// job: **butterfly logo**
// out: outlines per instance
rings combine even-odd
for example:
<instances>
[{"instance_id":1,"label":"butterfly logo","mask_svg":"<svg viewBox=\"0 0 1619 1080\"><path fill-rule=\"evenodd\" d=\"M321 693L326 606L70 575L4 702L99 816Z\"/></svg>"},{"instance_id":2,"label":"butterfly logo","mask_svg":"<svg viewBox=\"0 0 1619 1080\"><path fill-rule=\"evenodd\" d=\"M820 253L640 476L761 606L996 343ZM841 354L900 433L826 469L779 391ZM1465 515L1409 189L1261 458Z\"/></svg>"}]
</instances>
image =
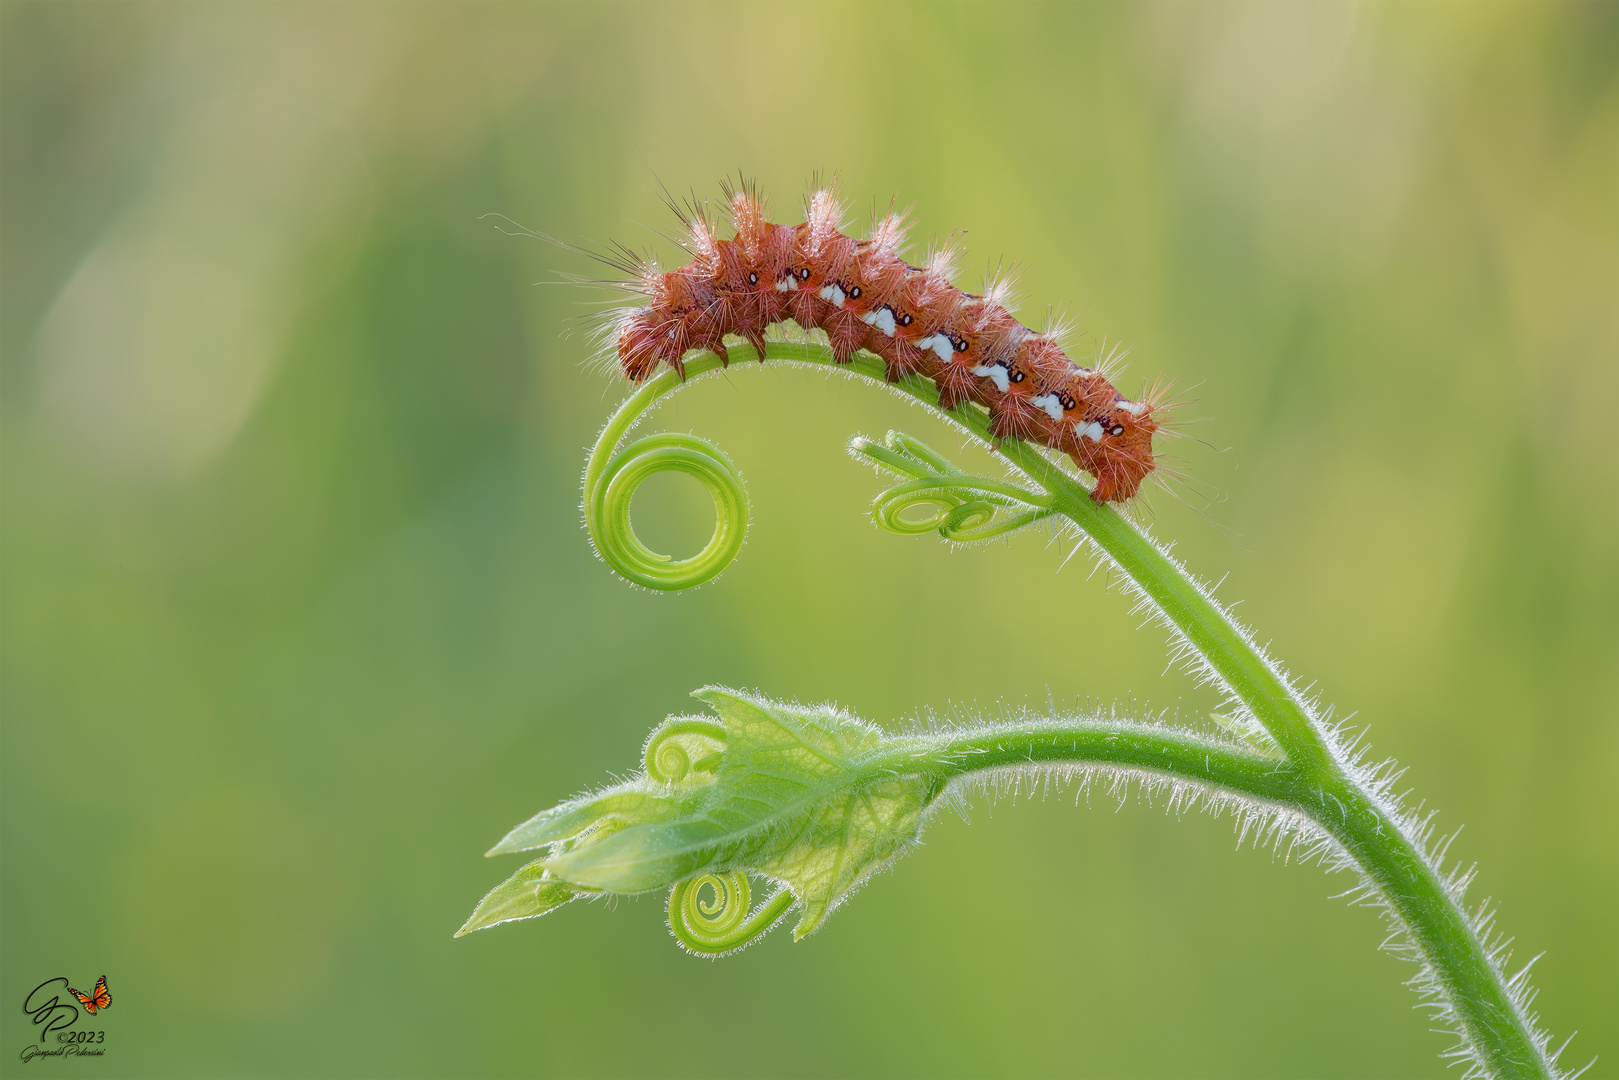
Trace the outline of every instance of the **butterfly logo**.
<instances>
[{"instance_id":1,"label":"butterfly logo","mask_svg":"<svg viewBox=\"0 0 1619 1080\"><path fill-rule=\"evenodd\" d=\"M69 993L75 997L87 1012L93 1015L99 1010L109 1008L111 999L107 986L107 978L103 975L97 981L92 992L88 995L78 990L68 987Z\"/></svg>"}]
</instances>

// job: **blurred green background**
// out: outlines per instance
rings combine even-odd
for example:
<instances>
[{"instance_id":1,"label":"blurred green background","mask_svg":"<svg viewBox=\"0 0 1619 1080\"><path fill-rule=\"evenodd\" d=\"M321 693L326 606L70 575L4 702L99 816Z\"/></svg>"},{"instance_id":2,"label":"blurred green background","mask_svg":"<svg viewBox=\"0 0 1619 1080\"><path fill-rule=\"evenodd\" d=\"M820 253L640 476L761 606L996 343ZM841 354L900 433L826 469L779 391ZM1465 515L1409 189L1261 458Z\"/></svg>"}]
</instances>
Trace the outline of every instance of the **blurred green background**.
<instances>
[{"instance_id":1,"label":"blurred green background","mask_svg":"<svg viewBox=\"0 0 1619 1080\"><path fill-rule=\"evenodd\" d=\"M1540 952L1538 1011L1577 1064L1619 1076L1616 403L1619 399L1619 8L1612 4L918 6L9 4L0 7L0 347L3 351L3 909L0 1053L7 1075L210 1076L1438 1076L1446 1038L1430 1033L1375 913L1328 898L1350 883L1233 845L1230 822L1097 797L979 805L970 826L953 817L800 945L783 933L720 963L684 956L664 929L661 896L450 938L481 895L519 864L480 853L531 812L634 766L644 733L710 681L847 705L880 722L1010 701L1203 715L1214 698L1165 665L1164 640L1047 534L964 551L878 533L862 515L876 482L841 452L847 435L899 426L954 451L939 423L866 385L785 369L739 371L676 398L654 421L719 443L747 474L756 514L747 550L718 583L678 597L633 591L593 558L578 519L583 450L625 388L585 367L587 291L535 283L598 269L571 253L495 230L489 211L566 239L669 248L657 181L712 197L724 173L755 175L789 221L815 170L835 172L859 207L914 200L920 237L966 228L973 271L1005 256L1021 264L1026 321L1067 305L1086 325L1077 354L1114 340L1134 346L1126 389L1162 372L1190 399L1181 466L1223 495L1204 515L1160 493L1151 519L1292 668L1395 757L1479 875L1521 960ZM108 974L105 1059L18 1063L33 1033L16 1003L40 979ZM708 528L703 496L673 480L636 503L651 538L691 549Z\"/></svg>"}]
</instances>

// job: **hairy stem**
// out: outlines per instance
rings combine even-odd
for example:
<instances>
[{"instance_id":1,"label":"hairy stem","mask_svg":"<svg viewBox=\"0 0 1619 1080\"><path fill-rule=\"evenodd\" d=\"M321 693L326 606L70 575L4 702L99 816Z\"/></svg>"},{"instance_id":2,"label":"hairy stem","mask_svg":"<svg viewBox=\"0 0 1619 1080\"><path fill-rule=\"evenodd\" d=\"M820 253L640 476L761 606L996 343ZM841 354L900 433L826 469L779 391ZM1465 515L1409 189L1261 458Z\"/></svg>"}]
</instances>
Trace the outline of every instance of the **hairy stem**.
<instances>
[{"instance_id":1,"label":"hairy stem","mask_svg":"<svg viewBox=\"0 0 1619 1080\"><path fill-rule=\"evenodd\" d=\"M1184 779L1274 805L1300 809L1296 773L1284 762L1245 753L1231 746L1183 732L1130 723L1036 721L1029 723L998 724L943 738L938 747L940 776L950 780L988 769L1027 765L1086 764L1149 772Z\"/></svg>"},{"instance_id":2,"label":"hairy stem","mask_svg":"<svg viewBox=\"0 0 1619 1080\"><path fill-rule=\"evenodd\" d=\"M1072 763L1123 767L1196 782L1302 814L1333 837L1374 883L1445 986L1456 1014L1493 1074L1502 1077L1542 1077L1556 1075L1535 1042L1477 936L1430 867L1376 802L1344 776L1325 783L1287 761L1269 760L1189 736L1130 725L1078 724L1036 724L1008 729L998 727L951 740L942 754L948 774L962 777L981 770L1015 765Z\"/></svg>"},{"instance_id":3,"label":"hairy stem","mask_svg":"<svg viewBox=\"0 0 1619 1080\"><path fill-rule=\"evenodd\" d=\"M1124 575L1145 606L1160 616L1196 666L1271 735L1286 758L1272 760L1211 743L1137 729L1051 725L965 736L946 757L958 776L982 768L1040 762L1112 763L1214 786L1305 814L1335 839L1359 866L1431 969L1435 990L1449 1006L1476 1065L1491 1076L1546 1077L1557 1075L1499 967L1407 821L1354 770L1308 701L1201 585L1136 525L1111 507L1097 504L1078 480L1034 445L1007 439L998 448L1003 457L1047 493L1032 514L1061 513ZM706 354L685 362L685 380L668 369L641 386L610 420L586 468L585 510L591 533L604 557L630 579L654 588L683 588L707 580L724 568L716 553L737 548L747 508L728 534L720 489L711 481L722 522L704 553L681 564L647 550L626 526L633 476L661 466L698 471L693 459L714 476L735 470L708 444L680 445L681 436L654 436L615 453L619 440L649 407L684 383L722 366L717 358ZM818 365L885 382L883 362L861 353L848 365L837 365L822 345L772 342L765 355L772 360ZM986 411L974 405L941 411L933 382L915 375L890 385L991 445ZM649 465L634 475L636 453L681 457L687 464ZM623 527L629 542L615 553L613 530L602 526L609 514ZM758 357L751 347L732 346L733 363ZM632 477L620 491L614 473Z\"/></svg>"}]
</instances>

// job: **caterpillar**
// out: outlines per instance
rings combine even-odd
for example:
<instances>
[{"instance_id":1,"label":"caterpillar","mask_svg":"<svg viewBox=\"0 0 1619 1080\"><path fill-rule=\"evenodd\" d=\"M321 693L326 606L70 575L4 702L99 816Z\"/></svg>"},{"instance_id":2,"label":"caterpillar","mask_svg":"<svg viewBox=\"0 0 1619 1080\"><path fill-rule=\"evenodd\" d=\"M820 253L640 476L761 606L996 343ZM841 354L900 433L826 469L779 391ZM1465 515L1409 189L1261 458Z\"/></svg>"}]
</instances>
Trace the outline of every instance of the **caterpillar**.
<instances>
[{"instance_id":1,"label":"caterpillar","mask_svg":"<svg viewBox=\"0 0 1619 1080\"><path fill-rule=\"evenodd\" d=\"M1102 371L1070 361L1052 333L1037 333L1019 323L1007 309L1009 292L1004 278L993 280L982 295L967 293L951 284L955 252L948 246L938 249L919 267L901 257L908 228L904 213L889 213L878 220L869 239L858 240L842 232L846 208L833 189L815 190L806 200L805 221L793 227L768 221L766 202L749 184L722 184L733 226L733 238L721 240L696 199L687 206L668 200L689 231L681 243L692 259L668 272L621 247L610 261L631 275L625 285L646 302L614 313L606 332L620 368L632 382L640 383L666 363L684 377L684 357L692 350L710 350L728 363L725 339L730 334L749 342L764 360L767 330L790 319L804 329L823 331L839 363L865 348L882 359L891 382L916 373L934 381L945 410L973 401L989 409L992 436L1034 441L1066 454L1096 481L1090 495L1099 503L1129 501L1155 467L1152 438L1161 426L1156 391L1135 402L1120 394Z\"/></svg>"}]
</instances>

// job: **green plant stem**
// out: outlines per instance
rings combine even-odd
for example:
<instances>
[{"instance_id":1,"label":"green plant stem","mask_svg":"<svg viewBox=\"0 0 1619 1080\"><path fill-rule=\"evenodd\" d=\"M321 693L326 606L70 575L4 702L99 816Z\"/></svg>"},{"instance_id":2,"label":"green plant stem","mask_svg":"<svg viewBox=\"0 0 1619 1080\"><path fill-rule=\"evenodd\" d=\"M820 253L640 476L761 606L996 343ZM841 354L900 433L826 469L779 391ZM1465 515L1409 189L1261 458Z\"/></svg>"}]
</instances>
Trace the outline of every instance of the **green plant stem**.
<instances>
[{"instance_id":1,"label":"green plant stem","mask_svg":"<svg viewBox=\"0 0 1619 1080\"><path fill-rule=\"evenodd\" d=\"M1289 802L1321 825L1351 854L1406 929L1430 966L1471 1042L1497 1077L1542 1077L1554 1074L1472 925L1448 893L1439 874L1375 796L1356 782L1338 759L1300 696L1217 603L1132 523L1107 506L1098 506L1074 479L1026 443L1001 447L1007 459L1049 492L1058 511L1071 520L1133 581L1178 635L1187 640L1231 695L1242 702L1285 751L1298 794Z\"/></svg>"},{"instance_id":2,"label":"green plant stem","mask_svg":"<svg viewBox=\"0 0 1619 1080\"><path fill-rule=\"evenodd\" d=\"M997 447L1004 458L1047 492L1053 509L1069 519L1124 573L1176 635L1194 651L1213 680L1264 726L1285 754L1285 762L1226 752L1224 760L1203 745L1158 739L1133 745L1138 760L1095 756L1097 732L1039 727L1012 741L997 732L994 747L962 745L961 772L998 764L1107 761L1223 787L1302 812L1330 834L1359 865L1431 968L1436 988L1450 1006L1483 1068L1498 1077L1550 1077L1555 1075L1485 946L1416 841L1401 828L1390 807L1352 775L1306 701L1218 603L1140 529L1110 506L1095 504L1082 484L1033 445L1008 439ZM618 441L648 407L684 383L667 369L638 389L609 422L586 471L587 518L593 489ZM813 344L771 343L769 359L832 368L886 383L882 361L861 353L848 365L834 365L829 349ZM973 404L945 412L932 381L915 376L888 385L928 406L985 442L993 444L985 411ZM686 362L686 382L721 366L717 358L707 354ZM748 346L733 346L731 363L742 364L758 357Z\"/></svg>"},{"instance_id":3,"label":"green plant stem","mask_svg":"<svg viewBox=\"0 0 1619 1080\"><path fill-rule=\"evenodd\" d=\"M1285 762L1245 753L1227 744L1172 730L1130 723L1043 722L998 724L946 738L937 747L939 775L949 780L984 770L1025 765L1084 764L1144 771L1195 781L1274 805L1298 809L1296 774Z\"/></svg>"},{"instance_id":4,"label":"green plant stem","mask_svg":"<svg viewBox=\"0 0 1619 1080\"><path fill-rule=\"evenodd\" d=\"M1424 861L1372 799L1346 779L1325 784L1288 762L1270 760L1178 733L1130 725L1040 723L971 733L941 747L942 771L953 778L997 767L1067 763L1130 768L1193 781L1302 814L1332 836L1352 857L1401 919L1446 989L1453 1007L1496 1077L1542 1077L1554 1075L1468 923Z\"/></svg>"}]
</instances>

